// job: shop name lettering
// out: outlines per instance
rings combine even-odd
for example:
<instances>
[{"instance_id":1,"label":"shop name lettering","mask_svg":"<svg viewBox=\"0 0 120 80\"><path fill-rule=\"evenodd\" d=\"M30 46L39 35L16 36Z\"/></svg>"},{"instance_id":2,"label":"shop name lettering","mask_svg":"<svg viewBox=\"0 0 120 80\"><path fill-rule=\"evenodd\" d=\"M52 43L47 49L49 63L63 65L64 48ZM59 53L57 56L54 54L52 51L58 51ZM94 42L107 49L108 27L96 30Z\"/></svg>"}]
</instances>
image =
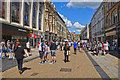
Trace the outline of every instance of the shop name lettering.
<instances>
[{"instance_id":1,"label":"shop name lettering","mask_svg":"<svg viewBox=\"0 0 120 80\"><path fill-rule=\"evenodd\" d=\"M27 31L22 29L18 29L18 31L27 32Z\"/></svg>"}]
</instances>

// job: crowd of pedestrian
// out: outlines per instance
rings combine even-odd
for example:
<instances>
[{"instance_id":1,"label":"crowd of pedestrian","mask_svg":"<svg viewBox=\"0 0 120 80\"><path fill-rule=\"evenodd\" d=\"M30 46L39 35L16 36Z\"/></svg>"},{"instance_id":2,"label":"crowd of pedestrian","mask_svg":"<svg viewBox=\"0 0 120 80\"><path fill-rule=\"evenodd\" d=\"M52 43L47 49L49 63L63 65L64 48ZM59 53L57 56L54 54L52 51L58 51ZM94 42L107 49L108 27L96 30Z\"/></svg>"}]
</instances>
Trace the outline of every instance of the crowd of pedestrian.
<instances>
[{"instance_id":1,"label":"crowd of pedestrian","mask_svg":"<svg viewBox=\"0 0 120 80\"><path fill-rule=\"evenodd\" d=\"M93 42L74 41L65 41L53 40L51 41L53 42L49 41L50 42L42 40L41 43L40 43L37 45L39 50L40 64L46 64L44 63L49 62L49 59L47 57L50 52L51 54L51 60L49 64L55 64L56 62L56 50L61 49L59 50L64 51L64 62L67 63L65 62L70 62L70 61L69 57L71 52L70 53L72 46L74 50L74 54L77 55L77 49L80 53L82 49L85 50L92 51L92 54L95 55L105 55L109 53L108 51L110 46L107 40L106 42L95 41L92 43ZM23 60L25 56L29 57L31 50L30 42L29 40L26 44L26 47L27 51L24 50L26 49L24 49L19 41L6 40L8 41L5 44L5 40L1 40L3 41L0 43L1 51L1 55L0 57L1 59L4 52L5 56L5 57L9 57L9 59L14 59L16 58L18 64L18 68L20 75L22 72L22 68ZM6 53L6 52L10 54L8 56Z\"/></svg>"}]
</instances>

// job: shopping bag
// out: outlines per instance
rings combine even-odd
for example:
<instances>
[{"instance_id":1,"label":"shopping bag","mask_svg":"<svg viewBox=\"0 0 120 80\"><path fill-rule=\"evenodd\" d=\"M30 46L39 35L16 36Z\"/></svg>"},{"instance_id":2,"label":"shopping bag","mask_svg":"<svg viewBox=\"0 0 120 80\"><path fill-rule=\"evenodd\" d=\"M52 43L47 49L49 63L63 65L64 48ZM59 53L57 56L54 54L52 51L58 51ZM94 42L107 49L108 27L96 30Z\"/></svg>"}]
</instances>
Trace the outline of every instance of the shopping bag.
<instances>
[{"instance_id":1,"label":"shopping bag","mask_svg":"<svg viewBox=\"0 0 120 80\"><path fill-rule=\"evenodd\" d=\"M48 48L48 52L51 52L49 46Z\"/></svg>"},{"instance_id":2,"label":"shopping bag","mask_svg":"<svg viewBox=\"0 0 120 80\"><path fill-rule=\"evenodd\" d=\"M68 55L69 57L70 55L70 50Z\"/></svg>"}]
</instances>

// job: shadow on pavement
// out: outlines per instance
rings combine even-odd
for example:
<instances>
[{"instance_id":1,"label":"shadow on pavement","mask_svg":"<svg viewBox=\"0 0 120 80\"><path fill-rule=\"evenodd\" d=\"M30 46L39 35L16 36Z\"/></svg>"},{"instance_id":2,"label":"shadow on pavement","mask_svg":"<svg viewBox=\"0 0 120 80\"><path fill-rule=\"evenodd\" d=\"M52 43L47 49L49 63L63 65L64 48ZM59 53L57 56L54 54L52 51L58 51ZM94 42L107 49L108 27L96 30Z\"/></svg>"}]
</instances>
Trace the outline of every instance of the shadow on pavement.
<instances>
[{"instance_id":1,"label":"shadow on pavement","mask_svg":"<svg viewBox=\"0 0 120 80\"><path fill-rule=\"evenodd\" d=\"M22 72L22 73L27 70L30 70L32 68L23 67Z\"/></svg>"},{"instance_id":2,"label":"shadow on pavement","mask_svg":"<svg viewBox=\"0 0 120 80\"><path fill-rule=\"evenodd\" d=\"M109 54L118 58L119 60L120 58L120 53L117 51L110 51Z\"/></svg>"}]
</instances>

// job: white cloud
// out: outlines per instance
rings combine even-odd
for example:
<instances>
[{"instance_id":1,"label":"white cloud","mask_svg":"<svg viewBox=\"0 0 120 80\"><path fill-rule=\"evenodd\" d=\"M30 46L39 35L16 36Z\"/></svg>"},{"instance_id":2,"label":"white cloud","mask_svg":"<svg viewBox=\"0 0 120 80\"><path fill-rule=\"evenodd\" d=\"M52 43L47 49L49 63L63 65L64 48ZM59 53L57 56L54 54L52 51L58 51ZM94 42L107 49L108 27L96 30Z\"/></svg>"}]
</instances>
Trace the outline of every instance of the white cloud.
<instances>
[{"instance_id":1,"label":"white cloud","mask_svg":"<svg viewBox=\"0 0 120 80\"><path fill-rule=\"evenodd\" d=\"M94 0L70 0L70 1L66 6L70 8L70 7L77 8L86 8L86 7L90 8L95 9L99 6L102 1L103 0L96 0L98 1Z\"/></svg>"},{"instance_id":2,"label":"white cloud","mask_svg":"<svg viewBox=\"0 0 120 80\"><path fill-rule=\"evenodd\" d=\"M70 20L69 20L61 14L59 12L59 14L63 20L64 20L67 27L72 27L72 24Z\"/></svg>"},{"instance_id":3,"label":"white cloud","mask_svg":"<svg viewBox=\"0 0 120 80\"><path fill-rule=\"evenodd\" d=\"M80 32L82 31L78 29L77 31L76 29L76 32Z\"/></svg>"},{"instance_id":4,"label":"white cloud","mask_svg":"<svg viewBox=\"0 0 120 80\"><path fill-rule=\"evenodd\" d=\"M79 22L75 22L73 26L73 27L77 29L80 29L86 26L81 25Z\"/></svg>"},{"instance_id":5,"label":"white cloud","mask_svg":"<svg viewBox=\"0 0 120 80\"><path fill-rule=\"evenodd\" d=\"M73 25L70 20L66 19L68 18L63 15L59 13L59 14L63 20L64 20L66 25L68 28L71 28L76 31L69 31L72 32L80 32L85 26L80 24L79 22L75 22Z\"/></svg>"}]
</instances>

